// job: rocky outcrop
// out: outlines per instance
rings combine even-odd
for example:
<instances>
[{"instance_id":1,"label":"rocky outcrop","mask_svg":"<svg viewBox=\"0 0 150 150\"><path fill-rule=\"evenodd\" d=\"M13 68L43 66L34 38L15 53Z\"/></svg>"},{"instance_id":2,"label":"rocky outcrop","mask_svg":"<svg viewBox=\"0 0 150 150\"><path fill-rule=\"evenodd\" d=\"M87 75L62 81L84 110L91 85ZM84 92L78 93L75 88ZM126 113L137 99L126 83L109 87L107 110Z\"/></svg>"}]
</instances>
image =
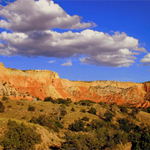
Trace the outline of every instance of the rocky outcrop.
<instances>
[{"instance_id":1,"label":"rocky outcrop","mask_svg":"<svg viewBox=\"0 0 150 150\"><path fill-rule=\"evenodd\" d=\"M70 81L66 79L60 79L57 73L52 71L44 70L19 70L15 69L7 68L1 63L0 64L0 96L8 96L12 99L26 99L31 100L36 97L39 97L43 101L45 97L50 96L54 98L69 98L73 101L86 100L91 100L97 102L101 102L114 103L126 105L133 107L150 107L150 82L142 83L125 82L113 81L94 81L90 82L82 81Z\"/></svg>"}]
</instances>

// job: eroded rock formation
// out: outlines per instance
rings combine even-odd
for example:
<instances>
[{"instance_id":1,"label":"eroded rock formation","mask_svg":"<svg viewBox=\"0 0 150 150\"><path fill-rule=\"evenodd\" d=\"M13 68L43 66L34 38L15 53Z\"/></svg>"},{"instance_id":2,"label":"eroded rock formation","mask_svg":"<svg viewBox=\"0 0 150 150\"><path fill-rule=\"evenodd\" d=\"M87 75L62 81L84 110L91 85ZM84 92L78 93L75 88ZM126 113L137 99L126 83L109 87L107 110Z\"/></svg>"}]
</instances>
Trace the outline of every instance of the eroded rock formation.
<instances>
[{"instance_id":1,"label":"eroded rock formation","mask_svg":"<svg viewBox=\"0 0 150 150\"><path fill-rule=\"evenodd\" d=\"M102 102L122 104L135 107L150 107L150 82L144 83L123 82L113 81L94 81L90 82L78 81L70 81L66 79L60 79L57 73L52 71L44 70L19 70L15 69L7 68L0 62L0 96L8 96L12 99L26 99L31 100L36 97L39 97L43 101L45 97L50 96L54 98L69 98L73 101L86 100L91 100L97 102Z\"/></svg>"}]
</instances>

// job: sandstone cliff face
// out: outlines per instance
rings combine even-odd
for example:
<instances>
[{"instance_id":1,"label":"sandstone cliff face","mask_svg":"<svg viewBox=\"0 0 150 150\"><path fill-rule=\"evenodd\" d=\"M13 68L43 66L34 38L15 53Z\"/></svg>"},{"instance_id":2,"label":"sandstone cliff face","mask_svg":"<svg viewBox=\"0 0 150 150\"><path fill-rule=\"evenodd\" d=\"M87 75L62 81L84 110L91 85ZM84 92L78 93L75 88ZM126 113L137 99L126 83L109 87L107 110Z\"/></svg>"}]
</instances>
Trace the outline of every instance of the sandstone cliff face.
<instances>
[{"instance_id":1,"label":"sandstone cliff face","mask_svg":"<svg viewBox=\"0 0 150 150\"><path fill-rule=\"evenodd\" d=\"M102 102L122 104L127 105L133 107L149 107L150 105L149 101L150 101L150 82L144 83L123 82L113 81L95 81L91 82L75 81L70 81L66 79L60 79L57 73L51 71L45 70L27 70L25 71L7 68L0 62L0 96L4 95L8 96L12 99L26 99L31 100L35 97L39 97L43 101L45 97L50 96L54 98L71 98L72 101L87 100L91 100L97 102Z\"/></svg>"}]
</instances>

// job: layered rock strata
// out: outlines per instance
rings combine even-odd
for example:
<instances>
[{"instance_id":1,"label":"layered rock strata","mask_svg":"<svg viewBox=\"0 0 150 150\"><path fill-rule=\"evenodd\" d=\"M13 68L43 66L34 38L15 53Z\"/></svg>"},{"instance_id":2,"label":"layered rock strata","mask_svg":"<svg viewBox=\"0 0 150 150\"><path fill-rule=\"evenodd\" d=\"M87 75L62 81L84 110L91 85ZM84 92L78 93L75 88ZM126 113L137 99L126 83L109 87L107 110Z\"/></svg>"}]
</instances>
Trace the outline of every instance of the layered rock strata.
<instances>
[{"instance_id":1,"label":"layered rock strata","mask_svg":"<svg viewBox=\"0 0 150 150\"><path fill-rule=\"evenodd\" d=\"M73 101L85 100L89 100L97 102L116 103L120 105L127 105L133 107L150 107L150 82L144 83L123 82L113 81L94 81L90 82L82 81L70 81L66 79L60 79L57 73L47 70L19 70L15 69L7 68L0 62L0 96L8 96L12 99L25 99L32 100L38 97L42 100L46 97L50 96L53 98L69 98Z\"/></svg>"}]
</instances>

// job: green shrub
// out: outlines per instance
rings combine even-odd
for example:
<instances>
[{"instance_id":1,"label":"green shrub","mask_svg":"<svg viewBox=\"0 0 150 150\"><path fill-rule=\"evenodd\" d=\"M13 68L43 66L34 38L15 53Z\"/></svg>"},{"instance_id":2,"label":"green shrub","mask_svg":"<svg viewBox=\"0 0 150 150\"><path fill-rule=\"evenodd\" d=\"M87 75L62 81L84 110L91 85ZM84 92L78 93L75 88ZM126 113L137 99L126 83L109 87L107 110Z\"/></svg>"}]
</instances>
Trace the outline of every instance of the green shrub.
<instances>
[{"instance_id":1,"label":"green shrub","mask_svg":"<svg viewBox=\"0 0 150 150\"><path fill-rule=\"evenodd\" d=\"M63 109L62 109L60 114L62 115L60 116L65 116L67 113L67 111Z\"/></svg>"},{"instance_id":2,"label":"green shrub","mask_svg":"<svg viewBox=\"0 0 150 150\"><path fill-rule=\"evenodd\" d=\"M37 101L40 101L40 99L41 98L37 97Z\"/></svg>"},{"instance_id":3,"label":"green shrub","mask_svg":"<svg viewBox=\"0 0 150 150\"><path fill-rule=\"evenodd\" d=\"M126 120L126 119L123 118L119 120L120 129L124 130L125 131L128 133L131 131L131 128L129 124Z\"/></svg>"},{"instance_id":4,"label":"green shrub","mask_svg":"<svg viewBox=\"0 0 150 150\"><path fill-rule=\"evenodd\" d=\"M71 108L71 112L72 110L74 113L75 109L76 108Z\"/></svg>"},{"instance_id":5,"label":"green shrub","mask_svg":"<svg viewBox=\"0 0 150 150\"><path fill-rule=\"evenodd\" d=\"M132 112L130 114L135 120L136 118L136 114L140 113L138 112L140 111L136 108L132 109Z\"/></svg>"},{"instance_id":6,"label":"green shrub","mask_svg":"<svg viewBox=\"0 0 150 150\"><path fill-rule=\"evenodd\" d=\"M79 104L77 103L79 102L74 102L75 105Z\"/></svg>"},{"instance_id":7,"label":"green shrub","mask_svg":"<svg viewBox=\"0 0 150 150\"><path fill-rule=\"evenodd\" d=\"M88 100L82 100L78 102L80 105L85 106L91 106L91 104L95 104L95 102Z\"/></svg>"},{"instance_id":8,"label":"green shrub","mask_svg":"<svg viewBox=\"0 0 150 150\"><path fill-rule=\"evenodd\" d=\"M95 108L93 107L92 106L88 112L92 114L96 115L96 111L97 112Z\"/></svg>"},{"instance_id":9,"label":"green shrub","mask_svg":"<svg viewBox=\"0 0 150 150\"><path fill-rule=\"evenodd\" d=\"M105 102L99 102L98 104L104 107L108 104Z\"/></svg>"},{"instance_id":10,"label":"green shrub","mask_svg":"<svg viewBox=\"0 0 150 150\"><path fill-rule=\"evenodd\" d=\"M70 124L69 126L69 130L77 132L80 131L85 131L84 125L86 124L81 120L79 119L80 120L75 120L74 123Z\"/></svg>"},{"instance_id":11,"label":"green shrub","mask_svg":"<svg viewBox=\"0 0 150 150\"><path fill-rule=\"evenodd\" d=\"M54 101L52 97L45 97L44 100L44 102L53 102Z\"/></svg>"},{"instance_id":12,"label":"green shrub","mask_svg":"<svg viewBox=\"0 0 150 150\"><path fill-rule=\"evenodd\" d=\"M0 103L0 113L4 112L5 111L5 107L1 101Z\"/></svg>"},{"instance_id":13,"label":"green shrub","mask_svg":"<svg viewBox=\"0 0 150 150\"><path fill-rule=\"evenodd\" d=\"M148 113L150 113L150 107L148 107L147 110Z\"/></svg>"},{"instance_id":14,"label":"green shrub","mask_svg":"<svg viewBox=\"0 0 150 150\"><path fill-rule=\"evenodd\" d=\"M28 111L35 111L35 107L33 106L28 106Z\"/></svg>"},{"instance_id":15,"label":"green shrub","mask_svg":"<svg viewBox=\"0 0 150 150\"><path fill-rule=\"evenodd\" d=\"M4 96L2 97L2 101L8 100L8 97Z\"/></svg>"},{"instance_id":16,"label":"green shrub","mask_svg":"<svg viewBox=\"0 0 150 150\"><path fill-rule=\"evenodd\" d=\"M8 127L8 129L5 135L5 136L2 141L2 144L5 150L9 150L12 149L10 150L19 149L24 150L31 149L35 149L35 144L37 144L41 143L41 135L36 132L36 128L35 127L31 127L27 126L26 125L22 123L23 124L19 124L14 121L9 120L7 125Z\"/></svg>"},{"instance_id":17,"label":"green shrub","mask_svg":"<svg viewBox=\"0 0 150 150\"><path fill-rule=\"evenodd\" d=\"M86 110L85 109L81 109L80 112L86 113Z\"/></svg>"},{"instance_id":18,"label":"green shrub","mask_svg":"<svg viewBox=\"0 0 150 150\"><path fill-rule=\"evenodd\" d=\"M113 118L112 113L107 110L104 114L104 115L106 119L106 121L111 121Z\"/></svg>"},{"instance_id":19,"label":"green shrub","mask_svg":"<svg viewBox=\"0 0 150 150\"><path fill-rule=\"evenodd\" d=\"M59 128L63 129L64 127L60 121L58 120L56 120L55 123L55 125Z\"/></svg>"},{"instance_id":20,"label":"green shrub","mask_svg":"<svg viewBox=\"0 0 150 150\"><path fill-rule=\"evenodd\" d=\"M41 109L40 108L40 112L43 112L45 110Z\"/></svg>"},{"instance_id":21,"label":"green shrub","mask_svg":"<svg viewBox=\"0 0 150 150\"><path fill-rule=\"evenodd\" d=\"M94 129L98 129L104 126L108 126L107 125L105 122L98 119L93 119L90 123L90 127L91 125L92 129L96 130Z\"/></svg>"},{"instance_id":22,"label":"green shrub","mask_svg":"<svg viewBox=\"0 0 150 150\"><path fill-rule=\"evenodd\" d=\"M86 116L84 116L81 120L85 121L89 121L89 118Z\"/></svg>"},{"instance_id":23,"label":"green shrub","mask_svg":"<svg viewBox=\"0 0 150 150\"><path fill-rule=\"evenodd\" d=\"M127 113L127 108L125 106L121 105L122 106L119 106L121 112L123 113Z\"/></svg>"}]
</instances>

